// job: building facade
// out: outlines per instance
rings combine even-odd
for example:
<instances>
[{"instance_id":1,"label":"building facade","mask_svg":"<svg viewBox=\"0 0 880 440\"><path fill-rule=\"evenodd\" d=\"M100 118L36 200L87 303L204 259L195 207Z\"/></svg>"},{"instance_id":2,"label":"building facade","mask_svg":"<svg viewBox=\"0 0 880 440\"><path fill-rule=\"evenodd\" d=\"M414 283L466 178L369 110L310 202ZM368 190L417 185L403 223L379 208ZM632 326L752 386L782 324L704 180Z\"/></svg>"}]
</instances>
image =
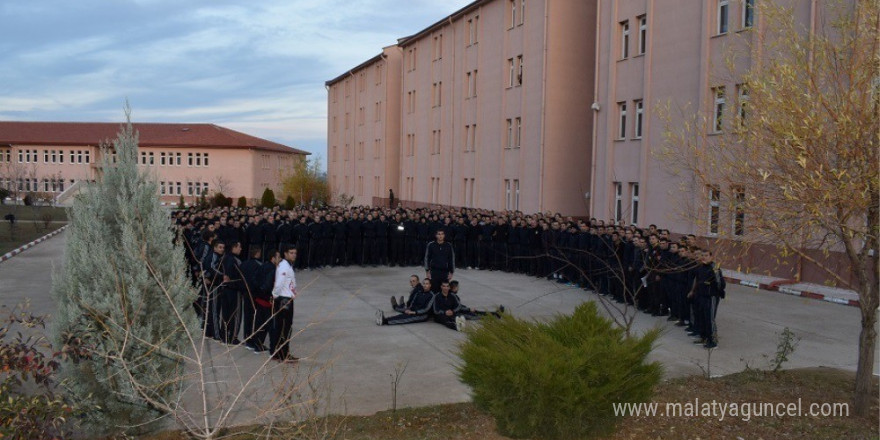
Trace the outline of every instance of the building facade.
<instances>
[{"instance_id":1,"label":"building facade","mask_svg":"<svg viewBox=\"0 0 880 440\"><path fill-rule=\"evenodd\" d=\"M328 91L328 183L334 196L343 195L353 197L353 204L371 204L373 197L387 197L390 190L399 195L400 151L400 122L401 50L396 45L385 48L382 53L326 83Z\"/></svg>"},{"instance_id":2,"label":"building facade","mask_svg":"<svg viewBox=\"0 0 880 440\"><path fill-rule=\"evenodd\" d=\"M387 197L390 187L401 200L422 203L506 210L538 211L551 210L576 215L586 214L590 179L592 120L589 107L593 100L595 56L594 30L596 19L596 3L555 0L478 0L412 36L400 39L397 46L401 55L399 99L399 168L386 174L397 183L358 193L357 202L370 203L371 197ZM331 159L328 169L334 191L341 179L363 177L345 172L344 162L333 162L333 147L341 143L332 135L333 117L339 117L333 99L340 82L330 83L329 112L331 131L328 155Z\"/></svg>"},{"instance_id":3,"label":"building facade","mask_svg":"<svg viewBox=\"0 0 880 440\"><path fill-rule=\"evenodd\" d=\"M295 160L302 160L309 153L212 124L135 123L134 127L139 135L139 165L152 174L159 185L159 196L163 202L178 202L182 196L187 204L194 203L203 192L210 194L221 192L228 197L246 197L251 201L259 199L265 188L279 189L281 179L293 166ZM0 185L16 194L37 193L57 198L74 192L79 182L96 180L100 174L103 161L101 145L115 139L121 125L115 123L23 122L0 122Z\"/></svg>"}]
</instances>

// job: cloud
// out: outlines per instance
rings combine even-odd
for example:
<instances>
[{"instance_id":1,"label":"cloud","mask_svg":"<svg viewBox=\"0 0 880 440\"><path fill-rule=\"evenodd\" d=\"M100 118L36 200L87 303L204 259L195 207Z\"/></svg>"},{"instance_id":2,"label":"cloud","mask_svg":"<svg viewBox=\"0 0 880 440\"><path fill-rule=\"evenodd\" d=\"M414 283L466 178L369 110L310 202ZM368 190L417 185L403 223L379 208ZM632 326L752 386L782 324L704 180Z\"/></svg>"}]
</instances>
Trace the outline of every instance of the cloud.
<instances>
[{"instance_id":1,"label":"cloud","mask_svg":"<svg viewBox=\"0 0 880 440\"><path fill-rule=\"evenodd\" d=\"M4 37L0 42L0 118L22 120L121 121L123 100L130 100L136 121L211 122L319 153L326 149L326 96L324 82L380 52L381 48L417 31L465 5L469 1L391 0L267 0L253 3L228 0L133 0L113 2L102 0L43 0L36 2L0 2L0 16L4 17Z\"/></svg>"}]
</instances>

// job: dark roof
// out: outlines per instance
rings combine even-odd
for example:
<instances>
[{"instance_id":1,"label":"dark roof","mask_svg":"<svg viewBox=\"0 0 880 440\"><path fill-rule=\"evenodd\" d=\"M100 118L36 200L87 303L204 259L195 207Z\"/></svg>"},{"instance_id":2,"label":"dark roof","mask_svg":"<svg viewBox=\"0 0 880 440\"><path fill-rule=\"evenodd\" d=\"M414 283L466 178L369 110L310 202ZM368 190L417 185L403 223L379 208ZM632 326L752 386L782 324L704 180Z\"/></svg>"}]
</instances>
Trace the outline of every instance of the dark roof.
<instances>
[{"instance_id":1,"label":"dark roof","mask_svg":"<svg viewBox=\"0 0 880 440\"><path fill-rule=\"evenodd\" d=\"M418 40L422 37L439 28L448 24L451 20L455 20L484 4L493 0L475 0L449 15L439 20L433 24L412 35L398 39L398 45L402 47Z\"/></svg>"},{"instance_id":2,"label":"dark roof","mask_svg":"<svg viewBox=\"0 0 880 440\"><path fill-rule=\"evenodd\" d=\"M252 149L306 155L310 153L213 124L153 123L132 123L139 134L139 145L145 147L196 147L226 149ZM0 144L27 145L88 146L115 139L121 127L121 123L67 122L34 122L0 121Z\"/></svg>"},{"instance_id":3,"label":"dark roof","mask_svg":"<svg viewBox=\"0 0 880 440\"><path fill-rule=\"evenodd\" d=\"M384 57L384 50L383 52L371 58L355 67L332 79L325 82L325 86L330 86L340 81L353 74L357 71L361 69L378 61Z\"/></svg>"}]
</instances>

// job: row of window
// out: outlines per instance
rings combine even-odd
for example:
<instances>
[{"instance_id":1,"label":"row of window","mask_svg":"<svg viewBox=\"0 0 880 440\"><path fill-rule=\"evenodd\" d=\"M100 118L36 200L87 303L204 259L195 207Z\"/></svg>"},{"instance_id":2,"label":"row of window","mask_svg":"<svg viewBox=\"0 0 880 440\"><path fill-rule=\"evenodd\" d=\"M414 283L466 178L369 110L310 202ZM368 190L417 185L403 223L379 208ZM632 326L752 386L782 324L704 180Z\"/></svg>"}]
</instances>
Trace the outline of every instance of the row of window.
<instances>
[{"instance_id":1,"label":"row of window","mask_svg":"<svg viewBox=\"0 0 880 440\"><path fill-rule=\"evenodd\" d=\"M40 163L40 157L42 152L42 163L61 164L65 164L65 156L68 156L68 163L73 164L87 164L91 163L91 151L87 150L71 150L67 152L60 150L55 150L19 149L17 152L17 163ZM0 152L0 163L12 163L12 153L11 149L6 149Z\"/></svg>"},{"instance_id":2,"label":"row of window","mask_svg":"<svg viewBox=\"0 0 880 440\"><path fill-rule=\"evenodd\" d=\"M182 153L178 152L158 152L158 166L182 166ZM187 166L192 167L209 167L209 153L187 153ZM142 152L140 156L140 165L154 166L157 165L156 158L156 153L152 152Z\"/></svg>"},{"instance_id":3,"label":"row of window","mask_svg":"<svg viewBox=\"0 0 880 440\"><path fill-rule=\"evenodd\" d=\"M24 192L35 191L61 193L66 189L68 182L71 187L77 181L74 179L69 179L69 181L59 177L52 177L50 178L19 178L14 180L9 178L4 178L0 179L0 183L2 187L11 190L15 188L19 191L26 191Z\"/></svg>"},{"instance_id":4,"label":"row of window","mask_svg":"<svg viewBox=\"0 0 880 440\"><path fill-rule=\"evenodd\" d=\"M629 20L625 20L619 23L620 31L620 42L621 46L620 59L628 59L630 55L630 24ZM636 22L638 23L638 38L637 55L645 55L647 48L647 16L643 15L636 18Z\"/></svg>"},{"instance_id":5,"label":"row of window","mask_svg":"<svg viewBox=\"0 0 880 440\"><path fill-rule=\"evenodd\" d=\"M718 35L729 33L729 23L731 0L717 0L716 29ZM750 28L754 25L756 16L756 9L755 0L742 0L737 3L741 3L741 29L746 29Z\"/></svg>"},{"instance_id":6,"label":"row of window","mask_svg":"<svg viewBox=\"0 0 880 440\"><path fill-rule=\"evenodd\" d=\"M183 184L179 181L175 182L171 181L161 181L159 186L161 195L183 195ZM187 181L186 184L187 191L186 195L191 196L199 196L204 194L207 195L209 188L208 182L201 182Z\"/></svg>"}]
</instances>

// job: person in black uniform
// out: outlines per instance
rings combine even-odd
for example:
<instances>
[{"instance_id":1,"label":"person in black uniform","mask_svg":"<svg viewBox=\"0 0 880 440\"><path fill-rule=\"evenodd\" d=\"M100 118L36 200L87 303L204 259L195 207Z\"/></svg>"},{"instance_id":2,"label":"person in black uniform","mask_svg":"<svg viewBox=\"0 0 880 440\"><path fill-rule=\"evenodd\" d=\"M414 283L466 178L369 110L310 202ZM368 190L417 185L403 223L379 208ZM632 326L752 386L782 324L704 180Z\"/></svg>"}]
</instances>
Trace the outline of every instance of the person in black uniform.
<instances>
[{"instance_id":1,"label":"person in black uniform","mask_svg":"<svg viewBox=\"0 0 880 440\"><path fill-rule=\"evenodd\" d=\"M385 215L381 214L376 224L376 234L374 255L375 255L376 264L383 265L388 265L389 232L390 225Z\"/></svg>"},{"instance_id":2,"label":"person in black uniform","mask_svg":"<svg viewBox=\"0 0 880 440\"><path fill-rule=\"evenodd\" d=\"M317 268L321 266L321 243L323 231L323 220L320 215L316 215L315 221L308 225L309 244L309 248L306 265L307 268Z\"/></svg>"},{"instance_id":3,"label":"person in black uniform","mask_svg":"<svg viewBox=\"0 0 880 440\"><path fill-rule=\"evenodd\" d=\"M262 271L261 253L261 249L257 248L251 250L250 257L240 265L240 269L245 289L241 296L242 302L242 319L243 335L246 347L250 350L255 351L264 351L259 349L262 345L262 341L257 342L254 333L255 328L260 328L256 325L257 319L257 310L256 299L260 297L262 281L261 275Z\"/></svg>"},{"instance_id":4,"label":"person in black uniform","mask_svg":"<svg viewBox=\"0 0 880 440\"><path fill-rule=\"evenodd\" d=\"M346 225L342 216L338 216L332 226L333 236L333 240L330 264L334 266L343 266L347 265L346 260Z\"/></svg>"},{"instance_id":5,"label":"person in black uniform","mask_svg":"<svg viewBox=\"0 0 880 440\"><path fill-rule=\"evenodd\" d=\"M406 308L398 315L386 318L383 311L379 310L376 311L376 324L381 326L384 325L398 325L415 323L427 321L432 316L434 296L431 290L431 281L426 279L421 282L421 289L413 290L415 294L408 303L408 307Z\"/></svg>"},{"instance_id":6,"label":"person in black uniform","mask_svg":"<svg viewBox=\"0 0 880 440\"><path fill-rule=\"evenodd\" d=\"M277 228L277 236L279 243L279 247L290 246L294 244L293 236L293 230L294 226L289 219L283 219L280 223Z\"/></svg>"},{"instance_id":7,"label":"person in black uniform","mask_svg":"<svg viewBox=\"0 0 880 440\"><path fill-rule=\"evenodd\" d=\"M296 269L304 269L308 267L309 261L310 237L308 223L308 216L304 215L300 219L298 224L294 226L294 234L297 238L296 245L297 255L302 256L295 261Z\"/></svg>"},{"instance_id":8,"label":"person in black uniform","mask_svg":"<svg viewBox=\"0 0 880 440\"><path fill-rule=\"evenodd\" d=\"M347 255L349 264L363 264L362 255L363 245L362 224L362 220L354 216L347 222L347 236L346 240L348 248Z\"/></svg>"},{"instance_id":9,"label":"person in black uniform","mask_svg":"<svg viewBox=\"0 0 880 440\"><path fill-rule=\"evenodd\" d=\"M725 281L721 269L715 265L712 252L704 249L701 254L701 264L697 267L695 275L695 286L693 294L697 305L696 309L700 317L699 339L693 343L699 344L703 343L705 348L710 349L717 347L717 331L715 323L715 318L719 301L725 297Z\"/></svg>"},{"instance_id":10,"label":"person in black uniform","mask_svg":"<svg viewBox=\"0 0 880 440\"><path fill-rule=\"evenodd\" d=\"M467 259L467 254L466 250L467 246L467 240L468 228L463 217L459 217L456 222L451 228L454 232L453 243L453 247L456 255L459 260L459 267L468 267L469 263Z\"/></svg>"},{"instance_id":11,"label":"person in black uniform","mask_svg":"<svg viewBox=\"0 0 880 440\"><path fill-rule=\"evenodd\" d=\"M376 250L376 240L377 226L371 213L366 218L362 225L363 233L363 265L371 265L375 266L376 262L375 254Z\"/></svg>"},{"instance_id":12,"label":"person in black uniform","mask_svg":"<svg viewBox=\"0 0 880 440\"><path fill-rule=\"evenodd\" d=\"M417 294L423 290L418 275L411 275L410 280L410 293L405 301L402 295L399 301L395 296L391 295L391 301L392 309L400 313L404 313L405 310L411 308L412 302Z\"/></svg>"},{"instance_id":13,"label":"person in black uniform","mask_svg":"<svg viewBox=\"0 0 880 440\"><path fill-rule=\"evenodd\" d=\"M453 330L462 331L466 328L466 318L462 315L463 307L458 297L450 292L450 282L445 280L440 285L440 292L434 296L433 311L435 322Z\"/></svg>"},{"instance_id":14,"label":"person in black uniform","mask_svg":"<svg viewBox=\"0 0 880 440\"><path fill-rule=\"evenodd\" d=\"M248 245L248 249L258 248L262 249L264 238L262 225L260 222L260 217L254 216L256 217L251 217L246 231ZM266 254L261 252L262 256Z\"/></svg>"},{"instance_id":15,"label":"person in black uniform","mask_svg":"<svg viewBox=\"0 0 880 440\"><path fill-rule=\"evenodd\" d=\"M405 257L406 224L403 220L402 216L399 213L395 215L394 220L391 224L389 233L390 235L390 265L395 266L404 266Z\"/></svg>"},{"instance_id":16,"label":"person in black uniform","mask_svg":"<svg viewBox=\"0 0 880 440\"><path fill-rule=\"evenodd\" d=\"M262 225L263 233L263 255L267 254L270 249L278 249L278 245L277 224L276 225L274 214L270 214L267 218L265 223Z\"/></svg>"},{"instance_id":17,"label":"person in black uniform","mask_svg":"<svg viewBox=\"0 0 880 440\"><path fill-rule=\"evenodd\" d=\"M423 254L419 254L418 235L418 223L414 214L410 214L405 220L405 246L406 250L405 265L411 266L420 264L418 262Z\"/></svg>"},{"instance_id":18,"label":"person in black uniform","mask_svg":"<svg viewBox=\"0 0 880 440\"><path fill-rule=\"evenodd\" d=\"M240 297L245 288L240 269L241 262L239 258L241 251L241 246L239 242L233 241L226 245L228 251L222 260L224 274L228 280L221 286L217 302L219 331L221 340L227 344L236 345L241 344L237 336L240 329Z\"/></svg>"},{"instance_id":19,"label":"person in black uniform","mask_svg":"<svg viewBox=\"0 0 880 440\"><path fill-rule=\"evenodd\" d=\"M454 250L451 244L445 241L445 231L441 229L436 232L436 241L429 243L426 249L424 263L427 278L431 279L432 285L437 286L433 293L437 293L442 282L451 280L455 270L455 261Z\"/></svg>"},{"instance_id":20,"label":"person in black uniform","mask_svg":"<svg viewBox=\"0 0 880 440\"><path fill-rule=\"evenodd\" d=\"M479 242L481 231L478 218L475 216L470 219L470 224L467 229L466 236L467 241L466 244L466 260L468 269L475 268L479 268L480 263L479 256Z\"/></svg>"},{"instance_id":21,"label":"person in black uniform","mask_svg":"<svg viewBox=\"0 0 880 440\"><path fill-rule=\"evenodd\" d=\"M495 227L494 220L487 217L483 217L480 226L481 231L479 240L480 246L480 264L479 268L483 270L493 270L492 265L494 259L492 243Z\"/></svg>"},{"instance_id":22,"label":"person in black uniform","mask_svg":"<svg viewBox=\"0 0 880 440\"><path fill-rule=\"evenodd\" d=\"M225 244L218 239L214 239L210 246L212 250L202 261L204 293L204 325L205 335L219 340L217 308L218 296L223 283L230 280L223 271L223 266L222 262L225 251Z\"/></svg>"}]
</instances>

